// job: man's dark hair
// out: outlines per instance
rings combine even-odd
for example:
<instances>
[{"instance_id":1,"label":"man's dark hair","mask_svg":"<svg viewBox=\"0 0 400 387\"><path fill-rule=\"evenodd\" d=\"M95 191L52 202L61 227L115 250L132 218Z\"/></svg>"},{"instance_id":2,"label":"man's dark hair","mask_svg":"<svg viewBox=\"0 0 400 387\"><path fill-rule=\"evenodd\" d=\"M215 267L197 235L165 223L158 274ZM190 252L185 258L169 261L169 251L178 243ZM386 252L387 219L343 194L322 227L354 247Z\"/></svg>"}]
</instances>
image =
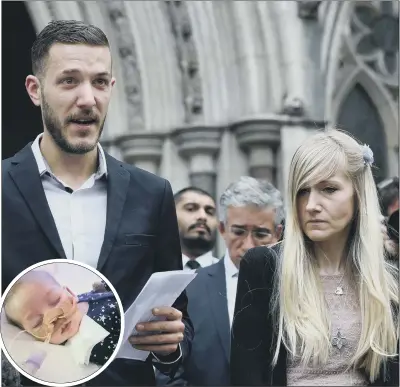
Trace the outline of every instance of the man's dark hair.
<instances>
[{"instance_id":1,"label":"man's dark hair","mask_svg":"<svg viewBox=\"0 0 400 387\"><path fill-rule=\"evenodd\" d=\"M388 215L387 211L390 206L399 198L399 177L392 177L394 178L387 179L383 181L377 185L378 189L381 207L381 210L384 216Z\"/></svg>"},{"instance_id":2,"label":"man's dark hair","mask_svg":"<svg viewBox=\"0 0 400 387\"><path fill-rule=\"evenodd\" d=\"M175 193L174 196L175 203L178 203L181 199L183 195L187 192L193 192L210 197L214 202L215 204L215 199L206 191L200 188L193 186L188 186L190 187L186 187Z\"/></svg>"},{"instance_id":3,"label":"man's dark hair","mask_svg":"<svg viewBox=\"0 0 400 387\"><path fill-rule=\"evenodd\" d=\"M51 21L38 35L31 49L32 71L35 76L40 77L44 75L47 60L50 48L56 43L67 44L84 44L94 46L105 46L109 47L109 43L107 37L101 29L95 26L84 23L84 22L72 20L58 20L56 21Z\"/></svg>"}]
</instances>

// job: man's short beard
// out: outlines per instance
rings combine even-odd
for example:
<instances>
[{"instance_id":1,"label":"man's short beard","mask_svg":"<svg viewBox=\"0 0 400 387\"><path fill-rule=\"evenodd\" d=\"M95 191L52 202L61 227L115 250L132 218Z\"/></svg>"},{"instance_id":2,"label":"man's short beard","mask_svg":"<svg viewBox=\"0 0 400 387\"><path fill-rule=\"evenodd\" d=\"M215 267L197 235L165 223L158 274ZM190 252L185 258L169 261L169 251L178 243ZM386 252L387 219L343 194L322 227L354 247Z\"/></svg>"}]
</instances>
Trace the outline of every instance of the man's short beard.
<instances>
[{"instance_id":1,"label":"man's short beard","mask_svg":"<svg viewBox=\"0 0 400 387\"><path fill-rule=\"evenodd\" d=\"M63 134L62 132L63 126L61 122L57 118L54 113L54 112L47 102L42 91L42 115L45 127L58 147L64 152L69 154L82 155L90 152L97 147L100 138L102 133L105 121L105 117L101 124L97 139L95 143L91 144L87 144L83 143L76 145L71 144Z\"/></svg>"},{"instance_id":2,"label":"man's short beard","mask_svg":"<svg viewBox=\"0 0 400 387\"><path fill-rule=\"evenodd\" d=\"M196 258L210 251L214 248L215 242L215 237L208 240L204 238L200 237L186 237L181 235L181 241L182 249L188 253Z\"/></svg>"}]
</instances>

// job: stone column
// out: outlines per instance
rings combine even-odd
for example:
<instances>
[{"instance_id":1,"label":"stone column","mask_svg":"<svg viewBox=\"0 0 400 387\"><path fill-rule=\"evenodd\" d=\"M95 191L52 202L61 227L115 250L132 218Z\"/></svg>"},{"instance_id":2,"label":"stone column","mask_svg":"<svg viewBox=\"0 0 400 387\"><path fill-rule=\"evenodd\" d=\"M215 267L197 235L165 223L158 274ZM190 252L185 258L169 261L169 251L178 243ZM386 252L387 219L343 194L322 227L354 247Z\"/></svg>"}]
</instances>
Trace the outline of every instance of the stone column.
<instances>
[{"instance_id":1,"label":"stone column","mask_svg":"<svg viewBox=\"0 0 400 387\"><path fill-rule=\"evenodd\" d=\"M214 198L216 194L216 174L215 159L220 149L221 127L192 126L178 129L173 134L173 139L177 145L180 156L188 161L190 184L205 190Z\"/></svg>"},{"instance_id":2,"label":"stone column","mask_svg":"<svg viewBox=\"0 0 400 387\"><path fill-rule=\"evenodd\" d=\"M145 131L147 132L135 132L128 134L119 137L117 141L121 150L123 159L124 161L154 174L158 174L159 165L162 155L162 148L165 135L164 133L151 132Z\"/></svg>"},{"instance_id":3,"label":"stone column","mask_svg":"<svg viewBox=\"0 0 400 387\"><path fill-rule=\"evenodd\" d=\"M250 176L260 179L268 180L274 184L276 183L276 150L280 142L280 123L279 118L272 116L264 116L245 119L238 121L231 125L231 130L235 133L239 146L248 154L249 172Z\"/></svg>"}]
</instances>

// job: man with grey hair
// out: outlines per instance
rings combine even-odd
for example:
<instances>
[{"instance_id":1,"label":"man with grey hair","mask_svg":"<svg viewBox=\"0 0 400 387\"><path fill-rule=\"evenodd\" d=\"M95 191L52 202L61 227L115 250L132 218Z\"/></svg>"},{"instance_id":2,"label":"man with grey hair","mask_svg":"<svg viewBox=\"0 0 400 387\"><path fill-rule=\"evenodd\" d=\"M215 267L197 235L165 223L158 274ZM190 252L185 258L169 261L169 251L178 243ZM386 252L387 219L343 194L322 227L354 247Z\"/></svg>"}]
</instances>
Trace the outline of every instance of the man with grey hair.
<instances>
[{"instance_id":1,"label":"man with grey hair","mask_svg":"<svg viewBox=\"0 0 400 387\"><path fill-rule=\"evenodd\" d=\"M230 384L229 377L230 331L232 324L235 303L238 272L241 259L249 249L257 246L274 244L279 241L282 231L282 222L284 217L283 202L280 192L269 182L257 180L251 177L242 177L237 181L230 184L220 198L219 219L220 217L219 230L226 244L226 251L224 257L219 262L207 267L199 269L197 277L187 288L187 295L189 300L188 309L194 327L195 333L191 354L178 370L174 379L169 379L158 372L157 377L157 385L225 386Z\"/></svg>"},{"instance_id":2,"label":"man with grey hair","mask_svg":"<svg viewBox=\"0 0 400 387\"><path fill-rule=\"evenodd\" d=\"M240 260L247 251L251 248L262 245L267 245L275 243L279 240L282 230L282 222L284 217L283 204L281 193L270 183L266 181L260 181L250 177L241 177L238 181L231 184L222 195L220 199L220 222L219 229L227 248L226 257L230 258L237 270L239 268ZM227 258L224 259L229 262Z\"/></svg>"}]
</instances>

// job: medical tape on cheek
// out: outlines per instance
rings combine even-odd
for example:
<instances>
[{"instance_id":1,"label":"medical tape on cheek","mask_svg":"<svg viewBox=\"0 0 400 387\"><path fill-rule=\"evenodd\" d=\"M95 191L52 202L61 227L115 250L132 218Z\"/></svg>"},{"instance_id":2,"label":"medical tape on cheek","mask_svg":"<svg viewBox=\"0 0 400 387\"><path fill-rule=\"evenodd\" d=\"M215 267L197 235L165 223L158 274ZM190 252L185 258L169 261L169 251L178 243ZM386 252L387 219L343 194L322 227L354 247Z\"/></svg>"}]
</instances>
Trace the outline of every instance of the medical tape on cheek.
<instances>
[{"instance_id":1,"label":"medical tape on cheek","mask_svg":"<svg viewBox=\"0 0 400 387\"><path fill-rule=\"evenodd\" d=\"M39 327L32 329L30 333L37 339L41 341L48 342L49 342L52 335L55 329L55 323L57 320L59 315L61 315L62 311L58 311L58 315L54 316L54 310L51 310L52 317L50 319L47 313L45 315L42 323Z\"/></svg>"},{"instance_id":2,"label":"medical tape on cheek","mask_svg":"<svg viewBox=\"0 0 400 387\"><path fill-rule=\"evenodd\" d=\"M33 336L42 341L49 343L52 336L54 332L58 331L62 325L66 323L71 316L75 313L77 309L76 300L74 297L72 300L67 300L62 303L58 306L46 312L44 316L43 321L40 327L36 328L30 332Z\"/></svg>"}]
</instances>

